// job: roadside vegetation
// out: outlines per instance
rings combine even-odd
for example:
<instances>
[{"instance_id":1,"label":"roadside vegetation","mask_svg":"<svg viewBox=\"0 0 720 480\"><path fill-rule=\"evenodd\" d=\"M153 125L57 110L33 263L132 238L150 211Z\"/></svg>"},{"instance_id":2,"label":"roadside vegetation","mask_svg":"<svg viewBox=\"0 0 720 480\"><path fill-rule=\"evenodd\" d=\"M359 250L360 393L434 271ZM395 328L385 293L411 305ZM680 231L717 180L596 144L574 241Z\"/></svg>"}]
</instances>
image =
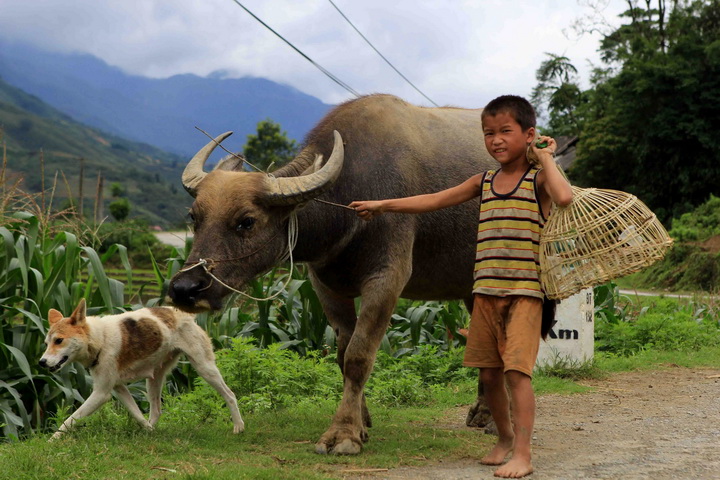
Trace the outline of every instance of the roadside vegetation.
<instances>
[{"instance_id":1,"label":"roadside vegetation","mask_svg":"<svg viewBox=\"0 0 720 480\"><path fill-rule=\"evenodd\" d=\"M437 430L434 425L450 423L462 428L466 407L475 400L478 372L461 366L464 340L457 330L467 325L467 315L459 303L402 302L394 314L367 388L367 398L376 422L366 454L356 458L315 456L312 443L323 431L341 395L341 378L335 362L335 340L303 269L278 269L250 285L250 292L261 297L283 291L276 301L234 299L223 313L198 315L198 321L210 334L217 350L218 364L229 386L235 391L249 429L239 436L232 436L228 413L221 398L183 361L169 378L164 399L164 415L155 433L143 432L120 405L113 402L86 420L60 443L48 444L49 435L91 391L89 374L77 364L52 374L37 367L47 327L45 317L49 307L69 313L83 296L92 315L161 304L170 277L181 266L188 249L172 249L169 259L153 259L154 288L161 294L128 301L127 286L136 283L125 246L113 244L102 254L80 242L67 226L26 211L7 215L0 229L0 296L3 339L0 350L0 414L4 441L0 448L0 468L21 472L16 478L59 478L78 474L86 478L152 478L173 473L212 478L339 478L345 470L377 468L468 456L493 439L467 428ZM638 368L661 368L663 364L720 367L720 318L714 297L680 298L623 296L613 283L596 288L596 353L594 361L579 365L561 361L540 370L533 380L538 393L579 393L588 389L583 380L601 378L609 372ZM123 281L108 275L105 264L125 264ZM142 409L147 409L142 382L130 386Z\"/></svg>"}]
</instances>

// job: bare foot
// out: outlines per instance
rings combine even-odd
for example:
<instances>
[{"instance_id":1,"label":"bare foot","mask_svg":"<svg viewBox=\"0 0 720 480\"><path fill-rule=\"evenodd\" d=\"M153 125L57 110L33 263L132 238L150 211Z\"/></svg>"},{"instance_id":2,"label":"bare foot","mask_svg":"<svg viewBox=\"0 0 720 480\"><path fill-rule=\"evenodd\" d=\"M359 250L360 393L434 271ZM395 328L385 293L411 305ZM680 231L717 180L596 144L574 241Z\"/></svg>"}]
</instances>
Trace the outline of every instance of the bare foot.
<instances>
[{"instance_id":1,"label":"bare foot","mask_svg":"<svg viewBox=\"0 0 720 480\"><path fill-rule=\"evenodd\" d=\"M494 472L494 476L505 478L522 478L534 472L530 459L518 458L514 456L509 462L499 468Z\"/></svg>"},{"instance_id":2,"label":"bare foot","mask_svg":"<svg viewBox=\"0 0 720 480\"><path fill-rule=\"evenodd\" d=\"M488 454L480 460L480 463L486 465L502 465L504 461L506 456L512 451L513 447L513 440L511 439L509 440L499 440L489 454Z\"/></svg>"}]
</instances>

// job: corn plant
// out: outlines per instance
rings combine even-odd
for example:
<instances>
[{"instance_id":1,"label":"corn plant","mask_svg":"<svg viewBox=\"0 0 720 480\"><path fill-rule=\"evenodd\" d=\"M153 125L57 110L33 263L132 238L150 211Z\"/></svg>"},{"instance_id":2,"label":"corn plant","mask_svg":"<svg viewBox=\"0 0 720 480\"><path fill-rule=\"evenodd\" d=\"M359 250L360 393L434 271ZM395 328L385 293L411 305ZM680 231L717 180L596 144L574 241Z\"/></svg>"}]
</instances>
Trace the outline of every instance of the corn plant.
<instances>
[{"instance_id":1,"label":"corn plant","mask_svg":"<svg viewBox=\"0 0 720 480\"><path fill-rule=\"evenodd\" d=\"M465 343L464 337L458 334L459 329L467 325L468 317L460 301L438 302L431 301L429 302L412 302L406 306L400 305L392 316L390 326L381 344L381 350L387 354L397 357L417 353L419 347L425 345L435 345L443 351Z\"/></svg>"},{"instance_id":2,"label":"corn plant","mask_svg":"<svg viewBox=\"0 0 720 480\"><path fill-rule=\"evenodd\" d=\"M44 339L47 329L45 318L49 309L54 308L68 315L83 297L87 299L89 314L109 313L123 310L123 283L107 277L102 265L108 256L118 254L129 271L126 250L121 246L115 246L102 257L93 249L80 245L76 235L70 232L61 232L54 235L42 227L38 216L25 212L16 212L6 218L7 223L0 227L0 295L2 339L0 343L0 415L2 419L4 437L16 437L43 429L52 415L67 404L83 401L91 389L87 372L77 364L52 374L38 367L37 362L44 350ZM84 276L86 281L79 280Z\"/></svg>"}]
</instances>

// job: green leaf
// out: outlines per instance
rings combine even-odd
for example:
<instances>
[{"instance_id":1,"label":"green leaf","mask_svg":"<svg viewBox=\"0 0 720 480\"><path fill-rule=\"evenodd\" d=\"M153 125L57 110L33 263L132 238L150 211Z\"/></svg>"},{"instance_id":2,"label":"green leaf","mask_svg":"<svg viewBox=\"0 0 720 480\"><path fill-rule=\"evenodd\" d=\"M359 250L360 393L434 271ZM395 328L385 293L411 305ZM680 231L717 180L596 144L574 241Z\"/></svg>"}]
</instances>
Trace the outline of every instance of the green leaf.
<instances>
[{"instance_id":1,"label":"green leaf","mask_svg":"<svg viewBox=\"0 0 720 480\"><path fill-rule=\"evenodd\" d=\"M13 356L18 366L25 375L28 380L32 381L33 375L28 361L23 352L16 348L10 345L4 344L0 344L0 346L8 350Z\"/></svg>"}]
</instances>

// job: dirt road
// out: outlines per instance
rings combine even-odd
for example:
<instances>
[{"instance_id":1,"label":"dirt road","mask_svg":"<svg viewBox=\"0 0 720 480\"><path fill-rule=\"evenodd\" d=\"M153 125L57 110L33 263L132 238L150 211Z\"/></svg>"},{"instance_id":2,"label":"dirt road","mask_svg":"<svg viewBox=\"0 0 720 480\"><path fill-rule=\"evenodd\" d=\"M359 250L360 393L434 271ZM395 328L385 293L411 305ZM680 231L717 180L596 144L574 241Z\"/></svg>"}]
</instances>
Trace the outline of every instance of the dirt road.
<instances>
[{"instance_id":1,"label":"dirt road","mask_svg":"<svg viewBox=\"0 0 720 480\"><path fill-rule=\"evenodd\" d=\"M544 395L537 398L537 417L533 449L535 473L525 478L535 480L616 479L630 480L641 479L664 480L693 479L720 479L720 370L669 367L663 370L617 374L605 380L585 383L595 389L591 393L572 395ZM421 480L492 479L494 469L469 459L463 462L413 468L401 468L362 477L366 479Z\"/></svg>"},{"instance_id":2,"label":"dirt road","mask_svg":"<svg viewBox=\"0 0 720 480\"><path fill-rule=\"evenodd\" d=\"M185 239L188 237L192 237L192 233L183 231L169 231L165 232L156 232L155 235L161 243L180 248L184 247L185 243Z\"/></svg>"}]
</instances>

